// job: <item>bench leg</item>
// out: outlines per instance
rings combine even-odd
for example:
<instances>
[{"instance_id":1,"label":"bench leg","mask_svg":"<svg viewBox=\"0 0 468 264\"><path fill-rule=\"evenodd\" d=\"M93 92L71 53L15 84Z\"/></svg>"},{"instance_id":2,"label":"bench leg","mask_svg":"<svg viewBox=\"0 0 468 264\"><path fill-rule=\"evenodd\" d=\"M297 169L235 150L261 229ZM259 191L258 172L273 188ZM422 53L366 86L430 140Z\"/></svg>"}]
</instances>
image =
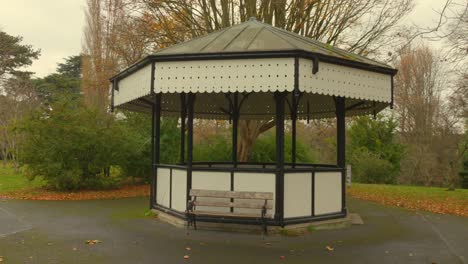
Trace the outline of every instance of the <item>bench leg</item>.
<instances>
[{"instance_id":1,"label":"bench leg","mask_svg":"<svg viewBox=\"0 0 468 264\"><path fill-rule=\"evenodd\" d=\"M266 214L266 207L263 207L262 210L262 219L261 217L262 223L262 237L266 236L267 234L267 225L265 216Z\"/></svg>"}]
</instances>

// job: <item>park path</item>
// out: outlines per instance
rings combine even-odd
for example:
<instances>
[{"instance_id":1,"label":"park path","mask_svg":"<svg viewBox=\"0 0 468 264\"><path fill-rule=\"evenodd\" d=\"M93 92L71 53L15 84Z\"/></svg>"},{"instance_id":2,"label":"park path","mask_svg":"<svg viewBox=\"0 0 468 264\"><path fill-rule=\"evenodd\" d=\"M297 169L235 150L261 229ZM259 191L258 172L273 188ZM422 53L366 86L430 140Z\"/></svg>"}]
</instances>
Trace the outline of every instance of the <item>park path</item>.
<instances>
[{"instance_id":1,"label":"park path","mask_svg":"<svg viewBox=\"0 0 468 264\"><path fill-rule=\"evenodd\" d=\"M148 202L145 198L129 198L127 199L91 201L20 201L12 200L0 201L0 255L4 259L3 263L253 263L257 264L266 263L467 263L468 253L468 218L419 212L413 212L398 208L387 207L368 202L350 199L348 203L350 211L359 213L366 224L339 230L317 231L298 237L270 236L264 240L258 235L204 231L193 231L188 237L183 230L144 216ZM103 242L93 245L86 245L85 240L96 239ZM327 245L333 247L333 251L326 250ZM189 255L189 260L183 259L184 255Z\"/></svg>"}]
</instances>

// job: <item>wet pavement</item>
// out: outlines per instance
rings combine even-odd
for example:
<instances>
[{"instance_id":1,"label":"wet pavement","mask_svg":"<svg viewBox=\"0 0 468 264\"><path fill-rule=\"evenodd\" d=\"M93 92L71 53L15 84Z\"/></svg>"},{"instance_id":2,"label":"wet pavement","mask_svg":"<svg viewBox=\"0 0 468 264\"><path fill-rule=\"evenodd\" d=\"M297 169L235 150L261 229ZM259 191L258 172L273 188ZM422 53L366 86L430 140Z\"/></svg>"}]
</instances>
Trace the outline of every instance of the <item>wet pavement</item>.
<instances>
[{"instance_id":1,"label":"wet pavement","mask_svg":"<svg viewBox=\"0 0 468 264\"><path fill-rule=\"evenodd\" d=\"M184 229L180 229L146 216L148 201L144 198L130 198L128 199L92 201L0 201L0 254L3 258L3 263L251 263L259 264L264 263L468 263L468 218L411 211L350 199L348 203L350 211L359 213L364 221L364 225L355 225L347 229L314 231L298 237L270 236L263 241L261 235L194 230L187 236ZM102 242L94 245L86 245L85 240L95 239ZM333 251L326 250L327 246L332 247ZM183 259L186 254L189 258Z\"/></svg>"}]
</instances>

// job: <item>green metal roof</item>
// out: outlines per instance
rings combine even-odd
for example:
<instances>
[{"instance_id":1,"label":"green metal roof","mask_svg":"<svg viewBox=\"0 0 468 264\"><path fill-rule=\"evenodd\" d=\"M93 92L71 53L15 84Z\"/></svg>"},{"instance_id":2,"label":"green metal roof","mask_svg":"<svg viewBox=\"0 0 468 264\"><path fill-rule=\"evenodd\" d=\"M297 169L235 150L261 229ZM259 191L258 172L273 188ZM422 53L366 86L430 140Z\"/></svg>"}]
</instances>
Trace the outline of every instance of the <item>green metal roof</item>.
<instances>
[{"instance_id":1,"label":"green metal roof","mask_svg":"<svg viewBox=\"0 0 468 264\"><path fill-rule=\"evenodd\" d=\"M251 20L191 40L162 49L153 54L154 56L167 55L199 54L222 53L247 52L280 51L287 51L300 50L348 61L353 61L383 68L394 69L385 64L332 46L313 39L260 22L253 18L249 19Z\"/></svg>"}]
</instances>

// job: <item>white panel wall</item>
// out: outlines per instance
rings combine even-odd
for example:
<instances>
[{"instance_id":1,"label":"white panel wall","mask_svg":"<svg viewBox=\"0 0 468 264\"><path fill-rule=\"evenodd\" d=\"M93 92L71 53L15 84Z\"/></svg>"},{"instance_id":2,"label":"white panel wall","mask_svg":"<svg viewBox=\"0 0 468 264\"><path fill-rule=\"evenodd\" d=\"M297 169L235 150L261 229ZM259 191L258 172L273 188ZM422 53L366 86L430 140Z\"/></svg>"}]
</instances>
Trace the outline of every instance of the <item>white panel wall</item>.
<instances>
[{"instance_id":1,"label":"white panel wall","mask_svg":"<svg viewBox=\"0 0 468 264\"><path fill-rule=\"evenodd\" d=\"M287 218L291 217L312 216L312 175L311 171L306 173L285 173L284 178L284 217Z\"/></svg>"},{"instance_id":2,"label":"white panel wall","mask_svg":"<svg viewBox=\"0 0 468 264\"><path fill-rule=\"evenodd\" d=\"M391 75L373 72L322 62L319 63L319 70L316 74L312 74L312 70L313 64L311 60L305 59L300 59L299 68L299 88L301 91L334 96L341 96L350 98L370 100L384 102L391 102Z\"/></svg>"},{"instance_id":3,"label":"white panel wall","mask_svg":"<svg viewBox=\"0 0 468 264\"><path fill-rule=\"evenodd\" d=\"M279 91L292 90L294 86L294 58L268 58L264 59L254 59L244 60L240 59L230 60L181 61L167 62L162 62L156 63L155 76L155 86L156 92L168 93L193 92L224 92L235 91L239 92L248 91L262 92L271 91Z\"/></svg>"},{"instance_id":4,"label":"white panel wall","mask_svg":"<svg viewBox=\"0 0 468 264\"><path fill-rule=\"evenodd\" d=\"M186 196L187 186L187 181L186 183L187 175L187 171L185 170L177 169L173 169L172 172L172 209L174 209L180 212L185 212L186 208L187 200Z\"/></svg>"},{"instance_id":5,"label":"white panel wall","mask_svg":"<svg viewBox=\"0 0 468 264\"><path fill-rule=\"evenodd\" d=\"M273 192L275 198L275 174L271 173L255 173L239 172L235 172L234 175L234 191L245 191L268 192ZM247 209L240 208L234 209L236 213L237 212L243 212L250 213L254 212L257 213L260 211L257 209ZM275 202L273 199L272 203L273 205L273 209L268 211L267 213L273 216L275 211Z\"/></svg>"},{"instance_id":6,"label":"white panel wall","mask_svg":"<svg viewBox=\"0 0 468 264\"><path fill-rule=\"evenodd\" d=\"M151 90L151 64L148 65L135 72L128 76L118 82L118 86L119 90L114 91L114 105L116 106L150 94Z\"/></svg>"},{"instance_id":7,"label":"white panel wall","mask_svg":"<svg viewBox=\"0 0 468 264\"><path fill-rule=\"evenodd\" d=\"M220 172L198 171L192 171L192 189L196 189L215 190L229 191L231 183L230 178L230 172ZM196 210L210 211L229 212L231 208L219 207L214 207L198 206ZM231 199L215 198L196 198L200 200L223 201L227 202Z\"/></svg>"},{"instance_id":8,"label":"white panel wall","mask_svg":"<svg viewBox=\"0 0 468 264\"><path fill-rule=\"evenodd\" d=\"M170 169L164 168L158 168L157 171L157 184L156 203L163 206L168 207L169 207L170 193Z\"/></svg>"},{"instance_id":9,"label":"white panel wall","mask_svg":"<svg viewBox=\"0 0 468 264\"><path fill-rule=\"evenodd\" d=\"M315 172L315 200L314 204L315 214L316 215L341 212L342 206L342 199L341 176L341 172Z\"/></svg>"}]
</instances>

